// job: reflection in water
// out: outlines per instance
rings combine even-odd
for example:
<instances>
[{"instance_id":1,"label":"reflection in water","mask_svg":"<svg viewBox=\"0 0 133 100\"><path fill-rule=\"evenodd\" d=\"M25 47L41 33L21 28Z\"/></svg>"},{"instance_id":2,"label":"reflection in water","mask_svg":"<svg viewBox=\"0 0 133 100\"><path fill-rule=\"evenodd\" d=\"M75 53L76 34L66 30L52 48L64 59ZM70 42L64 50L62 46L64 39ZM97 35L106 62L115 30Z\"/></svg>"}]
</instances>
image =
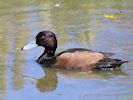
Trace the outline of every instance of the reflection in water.
<instances>
[{"instance_id":1,"label":"reflection in water","mask_svg":"<svg viewBox=\"0 0 133 100\"><path fill-rule=\"evenodd\" d=\"M94 72L90 71L86 71L72 70L68 70L56 69L49 67L51 68L45 67L43 67L43 71L44 69L45 76L39 79L36 79L35 86L36 84L37 89L41 92L51 92L55 90L57 86L58 83L57 72L59 76L62 76L67 78L82 79L86 79L99 80L108 79L112 77L113 75L118 76L120 75L127 76L128 74L124 72L120 69L117 69L111 72L112 71L96 71Z\"/></svg>"},{"instance_id":2,"label":"reflection in water","mask_svg":"<svg viewBox=\"0 0 133 100\"><path fill-rule=\"evenodd\" d=\"M0 66L0 100L5 100L3 98L6 94L6 83L7 85L6 80L6 71L5 66L1 65Z\"/></svg>"},{"instance_id":3,"label":"reflection in water","mask_svg":"<svg viewBox=\"0 0 133 100\"><path fill-rule=\"evenodd\" d=\"M6 62L6 66L11 68L12 72L9 72L10 76L9 75L9 79L11 79L13 87L17 90L22 88L24 84L23 79L22 77L21 79L22 69L22 60L20 59L24 59L22 57L22 55L20 55L21 51L20 53L20 49L16 49L20 46L18 45L21 45L21 41L17 41L20 39L20 36L21 35L17 34L17 26L16 22L17 18L14 12L10 15L10 16L12 20L9 22L9 25L10 27L8 31L10 31L8 32L13 34L7 34L9 35L5 38L7 38L8 46L8 50Z\"/></svg>"},{"instance_id":4,"label":"reflection in water","mask_svg":"<svg viewBox=\"0 0 133 100\"><path fill-rule=\"evenodd\" d=\"M116 75L114 76L121 75L126 75L127 77L128 74L124 72L120 69L117 69L113 71L82 71L68 70L59 70L59 74L63 76L71 78L84 79L93 79L91 80L99 79L99 80L103 79L107 79L112 77L112 75Z\"/></svg>"},{"instance_id":5,"label":"reflection in water","mask_svg":"<svg viewBox=\"0 0 133 100\"><path fill-rule=\"evenodd\" d=\"M44 73L45 71L45 76L41 78L36 80L36 86L40 92L51 92L56 89L58 82L57 75L55 69L51 68L46 67L48 68L43 67Z\"/></svg>"},{"instance_id":6,"label":"reflection in water","mask_svg":"<svg viewBox=\"0 0 133 100\"><path fill-rule=\"evenodd\" d=\"M18 53L16 54L16 59L18 59L15 63L14 61L14 65L12 71L13 69L13 74L12 79L13 83L12 81L13 85L13 87L17 90L22 89L24 85L24 80L21 76L21 75L23 72L22 64L22 60L19 60L22 58L18 55L17 55L18 54L20 53Z\"/></svg>"},{"instance_id":7,"label":"reflection in water","mask_svg":"<svg viewBox=\"0 0 133 100\"><path fill-rule=\"evenodd\" d=\"M2 37L3 38L5 38L5 35L3 34L1 34L2 32L0 29L0 44L1 42L0 46L1 44L0 51L0 100L4 100L5 95L6 97L7 87L7 83L6 79L7 75L7 69L5 65L5 61L7 56L8 50L8 48L7 43L8 45L7 41L3 41Z\"/></svg>"}]
</instances>

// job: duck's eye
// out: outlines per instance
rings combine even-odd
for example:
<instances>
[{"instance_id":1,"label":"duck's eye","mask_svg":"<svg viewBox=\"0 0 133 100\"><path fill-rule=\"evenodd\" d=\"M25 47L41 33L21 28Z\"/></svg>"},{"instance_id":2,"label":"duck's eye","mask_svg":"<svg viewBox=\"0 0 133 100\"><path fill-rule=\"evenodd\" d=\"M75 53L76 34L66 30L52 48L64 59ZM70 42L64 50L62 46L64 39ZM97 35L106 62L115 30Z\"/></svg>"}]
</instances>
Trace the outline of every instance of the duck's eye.
<instances>
[{"instance_id":1,"label":"duck's eye","mask_svg":"<svg viewBox=\"0 0 133 100\"><path fill-rule=\"evenodd\" d=\"M46 36L41 36L40 39L44 39L45 37Z\"/></svg>"}]
</instances>

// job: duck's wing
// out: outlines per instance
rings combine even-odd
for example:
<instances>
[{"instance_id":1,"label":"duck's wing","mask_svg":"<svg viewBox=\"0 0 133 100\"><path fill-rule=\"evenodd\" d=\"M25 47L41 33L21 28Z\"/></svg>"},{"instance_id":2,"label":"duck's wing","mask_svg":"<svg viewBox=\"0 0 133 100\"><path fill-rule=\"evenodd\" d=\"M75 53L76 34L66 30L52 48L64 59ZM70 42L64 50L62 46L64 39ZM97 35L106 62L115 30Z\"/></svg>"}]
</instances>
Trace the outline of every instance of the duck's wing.
<instances>
[{"instance_id":1,"label":"duck's wing","mask_svg":"<svg viewBox=\"0 0 133 100\"><path fill-rule=\"evenodd\" d=\"M73 49L69 49L59 53L55 55L56 59L55 66L62 68L73 69L91 69L93 66L94 65L100 60L106 57L104 55L103 53L96 52L91 50L79 48L75 48Z\"/></svg>"},{"instance_id":2,"label":"duck's wing","mask_svg":"<svg viewBox=\"0 0 133 100\"><path fill-rule=\"evenodd\" d=\"M77 52L82 52L95 53L100 53L106 58L107 58L114 55L114 53L102 52L98 52L96 51L83 48L71 48L73 49L68 49L63 51L56 54L55 57L60 55L64 53L68 53L66 52L70 53Z\"/></svg>"},{"instance_id":3,"label":"duck's wing","mask_svg":"<svg viewBox=\"0 0 133 100\"><path fill-rule=\"evenodd\" d=\"M113 53L105 52L98 52L101 53L104 55L104 58L107 58L112 56L116 54Z\"/></svg>"},{"instance_id":4,"label":"duck's wing","mask_svg":"<svg viewBox=\"0 0 133 100\"><path fill-rule=\"evenodd\" d=\"M97 62L99 63L95 64L95 68L93 69L100 70L112 70L116 68L118 68L124 63L128 63L128 61L124 61L117 59L103 58L105 59L103 59Z\"/></svg>"},{"instance_id":5,"label":"duck's wing","mask_svg":"<svg viewBox=\"0 0 133 100\"><path fill-rule=\"evenodd\" d=\"M112 53L98 52L86 49L79 48L75 48L73 49L69 49L59 53L55 55L56 57L56 61L55 66L59 68L75 69L80 69L87 70L85 69L89 70L87 69L91 70L94 69L103 70L107 70L113 68L113 69L118 67L122 65L124 63L129 62L127 61L123 61L118 59L114 59L108 58L113 55L115 54Z\"/></svg>"}]
</instances>

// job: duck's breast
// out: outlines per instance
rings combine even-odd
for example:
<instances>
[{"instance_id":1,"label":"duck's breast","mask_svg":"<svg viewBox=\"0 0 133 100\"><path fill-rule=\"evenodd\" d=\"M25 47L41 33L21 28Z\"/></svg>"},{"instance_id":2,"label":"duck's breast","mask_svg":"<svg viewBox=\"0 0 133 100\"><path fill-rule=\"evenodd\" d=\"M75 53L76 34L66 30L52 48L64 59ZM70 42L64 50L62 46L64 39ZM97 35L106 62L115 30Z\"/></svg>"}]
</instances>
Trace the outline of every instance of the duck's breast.
<instances>
[{"instance_id":1,"label":"duck's breast","mask_svg":"<svg viewBox=\"0 0 133 100\"><path fill-rule=\"evenodd\" d=\"M76 52L67 52L63 53L60 55L56 57L56 61L54 65L55 67L62 68L73 69L71 68L76 69L91 69L93 66L95 64L100 60L104 58L104 55L101 53L94 52L82 51L83 52L79 51L74 51Z\"/></svg>"}]
</instances>

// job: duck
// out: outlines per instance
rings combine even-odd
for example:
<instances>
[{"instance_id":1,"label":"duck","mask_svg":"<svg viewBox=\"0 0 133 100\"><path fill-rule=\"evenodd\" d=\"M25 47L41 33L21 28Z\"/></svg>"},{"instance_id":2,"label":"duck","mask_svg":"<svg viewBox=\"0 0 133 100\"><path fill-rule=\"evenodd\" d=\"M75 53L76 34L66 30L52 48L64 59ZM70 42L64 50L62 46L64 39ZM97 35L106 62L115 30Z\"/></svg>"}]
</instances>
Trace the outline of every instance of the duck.
<instances>
[{"instance_id":1,"label":"duck","mask_svg":"<svg viewBox=\"0 0 133 100\"><path fill-rule=\"evenodd\" d=\"M56 35L51 31L41 31L36 35L35 39L30 42L24 46L23 45L22 50L28 50L38 46L42 46L44 48L44 52L41 55L37 60L37 63L42 64L44 64L46 66L50 66L55 68L64 69L72 69L89 70L108 70L113 69L120 68L121 65L128 62L129 61L125 61L118 59L114 59L110 57L115 54L111 53L103 52L98 52L96 51L83 48L73 48L67 49L58 53L56 53L57 45L58 45Z\"/></svg>"}]
</instances>

